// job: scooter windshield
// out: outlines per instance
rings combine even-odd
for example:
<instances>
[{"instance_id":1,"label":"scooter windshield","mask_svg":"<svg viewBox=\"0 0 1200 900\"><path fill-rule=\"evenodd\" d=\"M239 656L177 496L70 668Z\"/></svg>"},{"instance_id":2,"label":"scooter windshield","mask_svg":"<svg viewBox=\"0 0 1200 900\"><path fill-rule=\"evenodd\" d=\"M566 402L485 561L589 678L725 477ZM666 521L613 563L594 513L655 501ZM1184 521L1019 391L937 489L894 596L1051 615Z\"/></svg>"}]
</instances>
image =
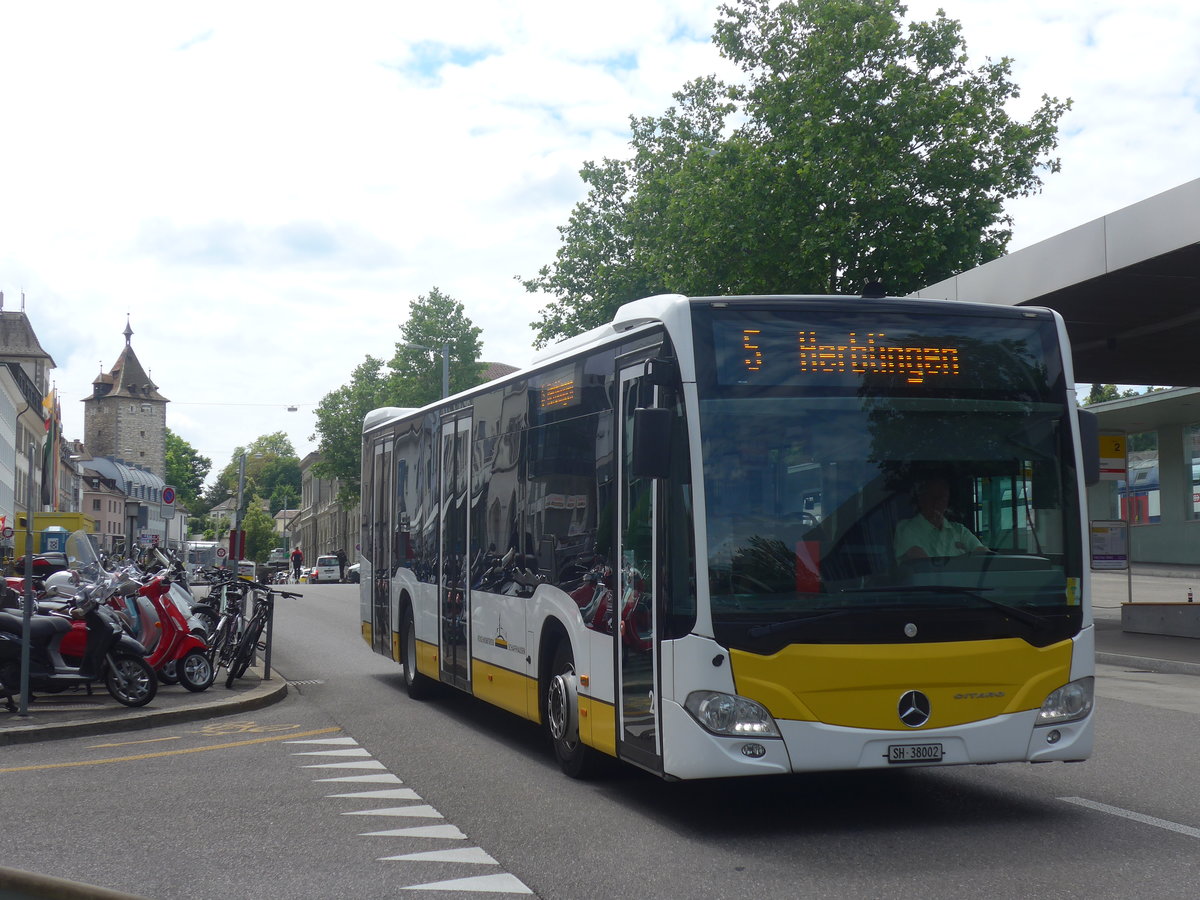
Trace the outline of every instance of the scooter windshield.
<instances>
[{"instance_id":1,"label":"scooter windshield","mask_svg":"<svg viewBox=\"0 0 1200 900\"><path fill-rule=\"evenodd\" d=\"M78 530L69 535L66 544L66 554L69 567L83 574L92 576L90 580L94 580L101 570L99 556L89 534L82 530Z\"/></svg>"}]
</instances>

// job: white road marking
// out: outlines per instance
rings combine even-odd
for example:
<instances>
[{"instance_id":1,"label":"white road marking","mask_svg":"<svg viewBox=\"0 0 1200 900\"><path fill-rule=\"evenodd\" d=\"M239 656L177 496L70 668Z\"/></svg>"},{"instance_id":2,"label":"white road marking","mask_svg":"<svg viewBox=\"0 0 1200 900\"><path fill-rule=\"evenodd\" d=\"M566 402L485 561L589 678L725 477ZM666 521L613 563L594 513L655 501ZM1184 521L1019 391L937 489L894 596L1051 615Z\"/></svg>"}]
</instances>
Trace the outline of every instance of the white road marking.
<instances>
[{"instance_id":1,"label":"white road marking","mask_svg":"<svg viewBox=\"0 0 1200 900\"><path fill-rule=\"evenodd\" d=\"M285 743L315 745L323 749L292 752L293 757L356 757L354 761L313 763L302 766L308 769L360 770L364 769L383 770L387 768L349 736L319 740L292 740ZM528 895L534 893L511 873L501 873L408 885L403 890L418 891L499 893ZM479 846L405 853L376 858L380 861L415 863L430 862L449 864L499 866L498 862ZM359 836L465 841L468 837L454 825L439 824L408 827L363 833ZM443 819L443 815L430 804L416 803L410 805L341 812L347 816L379 816L401 818ZM360 802L371 800L422 800L413 789L391 787L326 795L326 799L350 799ZM385 770L374 774L341 775L314 779L318 783L369 784L402 784L401 779Z\"/></svg>"},{"instance_id":2,"label":"white road marking","mask_svg":"<svg viewBox=\"0 0 1200 900\"><path fill-rule=\"evenodd\" d=\"M348 812L343 812L342 815L353 816L378 816L401 817L444 818L433 806L419 804L410 806Z\"/></svg>"},{"instance_id":3,"label":"white road marking","mask_svg":"<svg viewBox=\"0 0 1200 900\"><path fill-rule=\"evenodd\" d=\"M431 851L382 857L377 861L420 861L453 862L488 865L498 865L497 861L479 847Z\"/></svg>"},{"instance_id":4,"label":"white road marking","mask_svg":"<svg viewBox=\"0 0 1200 900\"><path fill-rule=\"evenodd\" d=\"M378 790L325 795L326 798L381 799L408 800L419 800L423 799L413 790L408 788L395 788Z\"/></svg>"},{"instance_id":5,"label":"white road marking","mask_svg":"<svg viewBox=\"0 0 1200 900\"><path fill-rule=\"evenodd\" d=\"M1200 839L1200 828L1188 826L1109 805L1076 797L1061 797L1060 800L1097 811L1106 813L1188 836L1194 838Z\"/></svg>"},{"instance_id":6,"label":"white road marking","mask_svg":"<svg viewBox=\"0 0 1200 900\"><path fill-rule=\"evenodd\" d=\"M380 762L373 760L363 760L365 761L332 763L311 764L303 767L304 768L345 769L385 769L386 767Z\"/></svg>"},{"instance_id":7,"label":"white road marking","mask_svg":"<svg viewBox=\"0 0 1200 900\"><path fill-rule=\"evenodd\" d=\"M532 891L513 875L506 873L492 875L471 877L446 881L407 886L401 889L408 890L455 891L470 891L517 894L532 894Z\"/></svg>"},{"instance_id":8,"label":"white road marking","mask_svg":"<svg viewBox=\"0 0 1200 900\"><path fill-rule=\"evenodd\" d=\"M361 833L357 836L396 837L421 838L430 838L454 840L466 840L466 835L454 825L448 824L447 825L425 826L418 826L365 833Z\"/></svg>"},{"instance_id":9,"label":"white road marking","mask_svg":"<svg viewBox=\"0 0 1200 900\"><path fill-rule=\"evenodd\" d=\"M371 757L370 752L364 748L349 748L345 749L313 750L293 752L293 756L319 756L342 757Z\"/></svg>"},{"instance_id":10,"label":"white road marking","mask_svg":"<svg viewBox=\"0 0 1200 900\"><path fill-rule=\"evenodd\" d=\"M352 745L357 746L358 742L353 737L341 737L337 738L287 741L284 743L295 744L312 744L335 745Z\"/></svg>"}]
</instances>

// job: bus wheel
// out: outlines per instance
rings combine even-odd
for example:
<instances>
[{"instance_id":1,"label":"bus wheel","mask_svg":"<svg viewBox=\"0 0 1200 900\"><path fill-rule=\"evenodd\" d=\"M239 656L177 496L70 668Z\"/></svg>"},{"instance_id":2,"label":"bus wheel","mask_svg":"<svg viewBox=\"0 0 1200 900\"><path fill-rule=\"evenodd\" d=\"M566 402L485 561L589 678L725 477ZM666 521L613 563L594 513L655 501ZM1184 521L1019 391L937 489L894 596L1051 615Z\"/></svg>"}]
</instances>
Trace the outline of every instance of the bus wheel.
<instances>
[{"instance_id":1,"label":"bus wheel","mask_svg":"<svg viewBox=\"0 0 1200 900\"><path fill-rule=\"evenodd\" d=\"M417 655L414 618L411 605L406 605L403 627L402 654L403 673L406 690L410 698L417 700L427 699L433 693L434 683L428 676L422 674L417 670L416 659Z\"/></svg>"},{"instance_id":2,"label":"bus wheel","mask_svg":"<svg viewBox=\"0 0 1200 900\"><path fill-rule=\"evenodd\" d=\"M586 778L594 774L596 766L596 752L581 742L578 729L578 680L574 667L573 658L569 642L563 638L556 647L550 677L545 689L546 724L560 767L565 774L573 778Z\"/></svg>"}]
</instances>

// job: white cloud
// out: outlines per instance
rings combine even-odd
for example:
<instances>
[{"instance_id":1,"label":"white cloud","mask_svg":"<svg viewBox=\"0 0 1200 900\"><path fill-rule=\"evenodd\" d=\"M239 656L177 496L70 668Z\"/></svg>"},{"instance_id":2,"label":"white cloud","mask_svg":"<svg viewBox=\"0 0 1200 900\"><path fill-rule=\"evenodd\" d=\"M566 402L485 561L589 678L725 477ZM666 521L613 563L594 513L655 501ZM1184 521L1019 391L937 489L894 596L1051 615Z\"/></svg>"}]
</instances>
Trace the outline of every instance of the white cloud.
<instances>
[{"instance_id":1,"label":"white cloud","mask_svg":"<svg viewBox=\"0 0 1200 900\"><path fill-rule=\"evenodd\" d=\"M552 259L571 206L584 195L577 173L584 161L625 152L629 116L660 113L687 79L727 68L707 41L717 4L708 0L621 0L603 5L541 1L515 5L476 1L445 4L341 3L335 8L276 3L5 5L0 14L0 110L5 125L0 183L0 286L11 309L23 289L38 336L55 359L68 436L82 436L82 399L120 352L126 312L132 316L134 349L168 398L169 425L222 468L234 447L271 431L286 430L302 454L312 449L313 405L367 355L390 357L409 300L436 285L461 301L483 333L486 358L520 365L531 359L531 323L542 303L514 282ZM1063 123L1061 175L1047 176L1045 193L1014 203L1015 249L1197 176L1200 8L1186 0L1082 3L1078 0L917 0L911 13L927 17L940 5L962 22L972 60L1011 55L1025 113L1043 92L1075 100Z\"/></svg>"}]
</instances>

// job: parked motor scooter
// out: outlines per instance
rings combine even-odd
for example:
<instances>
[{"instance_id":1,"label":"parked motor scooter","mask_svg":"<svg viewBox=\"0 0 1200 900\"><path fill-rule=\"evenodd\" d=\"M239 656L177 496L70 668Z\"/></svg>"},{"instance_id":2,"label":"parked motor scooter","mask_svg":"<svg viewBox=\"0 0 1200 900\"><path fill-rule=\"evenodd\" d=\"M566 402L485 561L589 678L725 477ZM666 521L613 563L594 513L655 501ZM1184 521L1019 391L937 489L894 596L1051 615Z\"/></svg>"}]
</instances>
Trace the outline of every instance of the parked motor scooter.
<instances>
[{"instance_id":1,"label":"parked motor scooter","mask_svg":"<svg viewBox=\"0 0 1200 900\"><path fill-rule=\"evenodd\" d=\"M207 640L211 639L220 617L220 611L217 605L209 598L200 599L192 592L186 567L180 559L169 551L165 551L160 547L152 547L145 557L147 571L161 570L169 577L171 596L187 620L189 630Z\"/></svg>"},{"instance_id":2,"label":"parked motor scooter","mask_svg":"<svg viewBox=\"0 0 1200 900\"><path fill-rule=\"evenodd\" d=\"M187 620L171 596L172 584L164 571L155 576L137 590L138 594L150 600L158 614L158 639L146 660L150 666L160 673L169 668L174 669L168 677L176 678L188 691L198 692L207 689L215 679L215 668L211 660L205 640L191 631Z\"/></svg>"},{"instance_id":3,"label":"parked motor scooter","mask_svg":"<svg viewBox=\"0 0 1200 900\"><path fill-rule=\"evenodd\" d=\"M44 693L56 693L72 688L103 682L114 699L126 706L139 707L151 702L157 691L157 678L144 658L144 648L125 632L115 613L100 603L109 586L99 584L81 587L68 616L61 613L35 613L30 620L30 689ZM21 685L20 645L24 629L23 615L0 610L0 693L9 712L17 708L14 698Z\"/></svg>"}]
</instances>

